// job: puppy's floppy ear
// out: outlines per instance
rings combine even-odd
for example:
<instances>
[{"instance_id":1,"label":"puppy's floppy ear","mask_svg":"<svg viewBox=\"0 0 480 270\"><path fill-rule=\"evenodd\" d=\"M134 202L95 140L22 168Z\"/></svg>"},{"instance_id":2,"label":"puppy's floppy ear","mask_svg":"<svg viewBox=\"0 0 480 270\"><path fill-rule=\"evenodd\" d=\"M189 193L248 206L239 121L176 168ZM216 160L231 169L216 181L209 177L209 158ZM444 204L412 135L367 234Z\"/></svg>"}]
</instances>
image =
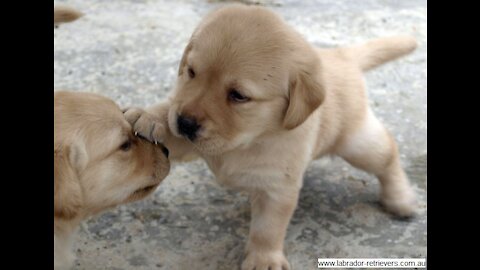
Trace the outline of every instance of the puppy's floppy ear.
<instances>
[{"instance_id":1,"label":"puppy's floppy ear","mask_svg":"<svg viewBox=\"0 0 480 270\"><path fill-rule=\"evenodd\" d=\"M71 219L77 215L83 201L81 188L79 180L76 166L79 162L81 153L79 153L77 147L72 147L66 146L54 150L54 216L58 218Z\"/></svg>"},{"instance_id":2,"label":"puppy's floppy ear","mask_svg":"<svg viewBox=\"0 0 480 270\"><path fill-rule=\"evenodd\" d=\"M181 59L178 72L178 76L181 76L183 74L185 65L186 65L187 60L187 56L188 54L191 50L193 46L191 41L189 41L189 42L185 49Z\"/></svg>"},{"instance_id":3,"label":"puppy's floppy ear","mask_svg":"<svg viewBox=\"0 0 480 270\"><path fill-rule=\"evenodd\" d=\"M321 105L325 97L325 90L321 82L320 75L317 67L307 68L301 69L295 72L297 74L292 76L289 86L289 104L284 118L283 125L286 129L293 129L303 123L313 111Z\"/></svg>"}]
</instances>

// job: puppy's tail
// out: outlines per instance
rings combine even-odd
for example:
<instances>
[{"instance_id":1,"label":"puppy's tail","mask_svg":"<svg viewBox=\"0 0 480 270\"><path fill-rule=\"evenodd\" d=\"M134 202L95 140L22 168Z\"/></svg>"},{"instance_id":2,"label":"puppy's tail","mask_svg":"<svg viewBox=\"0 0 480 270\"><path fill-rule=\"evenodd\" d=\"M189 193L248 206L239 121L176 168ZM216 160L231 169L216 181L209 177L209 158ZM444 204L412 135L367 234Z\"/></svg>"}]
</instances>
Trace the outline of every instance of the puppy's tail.
<instances>
[{"instance_id":1,"label":"puppy's tail","mask_svg":"<svg viewBox=\"0 0 480 270\"><path fill-rule=\"evenodd\" d=\"M55 7L54 8L54 25L61 23L71 22L76 20L82 16L84 15L84 14L72 8L64 6L57 6Z\"/></svg>"},{"instance_id":2,"label":"puppy's tail","mask_svg":"<svg viewBox=\"0 0 480 270\"><path fill-rule=\"evenodd\" d=\"M363 44L347 48L347 52L352 58L356 59L359 66L363 71L367 71L387 62L393 60L410 53L410 52L414 51L417 46L416 40L410 36L396 36L392 37L380 38L371 40Z\"/></svg>"}]
</instances>

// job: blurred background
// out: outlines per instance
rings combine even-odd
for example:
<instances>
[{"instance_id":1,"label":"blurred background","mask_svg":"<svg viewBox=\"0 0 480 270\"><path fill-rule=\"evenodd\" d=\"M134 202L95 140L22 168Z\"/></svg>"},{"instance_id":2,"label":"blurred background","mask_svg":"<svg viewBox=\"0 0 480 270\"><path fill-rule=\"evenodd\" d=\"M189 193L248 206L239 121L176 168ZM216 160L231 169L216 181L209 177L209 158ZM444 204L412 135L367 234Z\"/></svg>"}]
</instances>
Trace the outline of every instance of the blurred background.
<instances>
[{"instance_id":1,"label":"blurred background","mask_svg":"<svg viewBox=\"0 0 480 270\"><path fill-rule=\"evenodd\" d=\"M362 42L372 38L401 34L410 34L417 38L419 46L411 55L385 65L366 74L367 88L373 110L395 137L399 145L402 161L419 197L420 203L419 215L411 220L399 220L382 211L378 201L379 182L372 176L355 169L339 158L326 158L312 162L306 173L298 207L290 224L285 243L285 251L293 269L316 269L317 258L426 258L426 158L426 96L426 0L320 0L304 1L282 0L261 1L125 0L106 1L68 0L53 3L71 6L85 13L84 17L70 24L65 24L54 30L54 89L93 92L110 97L122 106L150 106L163 99L174 85L179 61L192 31L203 16L212 9L235 2L265 6L280 14L310 42L320 47L333 47ZM143 201L119 207L83 223L74 246L77 257L75 269L226 269L238 269L243 257L244 246L248 235L250 212L247 194L227 190L218 186L204 162L202 160L174 165L169 176L151 197Z\"/></svg>"}]
</instances>

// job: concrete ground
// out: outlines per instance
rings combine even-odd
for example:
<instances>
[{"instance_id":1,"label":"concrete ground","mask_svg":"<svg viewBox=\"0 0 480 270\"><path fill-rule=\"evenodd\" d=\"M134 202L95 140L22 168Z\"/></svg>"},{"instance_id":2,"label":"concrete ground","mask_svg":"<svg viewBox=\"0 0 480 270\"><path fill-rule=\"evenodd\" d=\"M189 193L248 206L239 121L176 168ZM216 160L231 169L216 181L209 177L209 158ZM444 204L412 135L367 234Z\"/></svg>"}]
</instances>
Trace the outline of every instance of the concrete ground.
<instances>
[{"instance_id":1,"label":"concrete ground","mask_svg":"<svg viewBox=\"0 0 480 270\"><path fill-rule=\"evenodd\" d=\"M288 0L252 1L269 7L279 13L311 42L319 46L330 47L364 41L370 38L399 34L411 34L418 39L419 47L413 54L372 71L365 76L373 110L394 135L399 143L402 161L419 197L420 205L418 217L408 221L396 219L383 211L378 202L378 181L372 176L353 168L340 159L323 159L312 162L305 175L305 184L285 241L285 251L293 269L316 269L317 258L426 258L426 158L426 1L420 0L348 0L342 1L332 0L298 1ZM74 248L77 254L76 269L237 269L242 260L244 246L248 232L250 211L246 195L219 187L205 164L201 161L174 165L170 175L152 196L143 201L119 207L85 222L79 230ZM178 1L158 0L130 0L100 1L73 0L69 1L54 1L54 4L69 4L87 14L82 19L54 30L54 88L100 93L113 99L121 105L147 106L162 100L173 86L180 57L191 33L203 15L210 10L231 1L182 0Z\"/></svg>"}]
</instances>

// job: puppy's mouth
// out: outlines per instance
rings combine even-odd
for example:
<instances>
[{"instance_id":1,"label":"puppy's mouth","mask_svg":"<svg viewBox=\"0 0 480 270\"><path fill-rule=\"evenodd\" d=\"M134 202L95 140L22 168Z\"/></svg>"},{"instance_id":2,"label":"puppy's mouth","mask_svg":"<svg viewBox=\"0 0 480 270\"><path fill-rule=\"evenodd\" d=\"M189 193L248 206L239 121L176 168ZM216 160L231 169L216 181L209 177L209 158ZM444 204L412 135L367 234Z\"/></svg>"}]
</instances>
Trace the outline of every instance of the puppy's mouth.
<instances>
[{"instance_id":1,"label":"puppy's mouth","mask_svg":"<svg viewBox=\"0 0 480 270\"><path fill-rule=\"evenodd\" d=\"M159 184L153 184L155 185L151 185L138 189L131 194L133 195L143 195L149 193L155 189L158 185Z\"/></svg>"}]
</instances>

